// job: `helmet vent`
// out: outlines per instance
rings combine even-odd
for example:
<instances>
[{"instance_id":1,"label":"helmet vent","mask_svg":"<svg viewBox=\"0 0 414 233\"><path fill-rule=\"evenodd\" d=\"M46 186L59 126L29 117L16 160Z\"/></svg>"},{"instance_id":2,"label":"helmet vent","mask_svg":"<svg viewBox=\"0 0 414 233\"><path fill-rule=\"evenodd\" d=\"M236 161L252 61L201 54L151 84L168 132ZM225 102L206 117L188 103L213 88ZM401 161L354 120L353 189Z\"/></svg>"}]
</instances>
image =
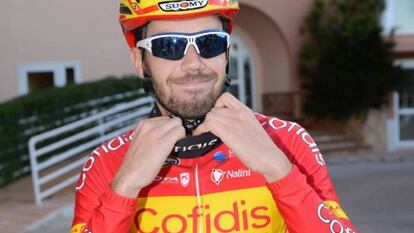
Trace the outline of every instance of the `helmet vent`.
<instances>
[{"instance_id":1,"label":"helmet vent","mask_svg":"<svg viewBox=\"0 0 414 233\"><path fill-rule=\"evenodd\" d=\"M132 13L130 9L126 6L122 4L120 6L119 13L122 14L132 15Z\"/></svg>"}]
</instances>

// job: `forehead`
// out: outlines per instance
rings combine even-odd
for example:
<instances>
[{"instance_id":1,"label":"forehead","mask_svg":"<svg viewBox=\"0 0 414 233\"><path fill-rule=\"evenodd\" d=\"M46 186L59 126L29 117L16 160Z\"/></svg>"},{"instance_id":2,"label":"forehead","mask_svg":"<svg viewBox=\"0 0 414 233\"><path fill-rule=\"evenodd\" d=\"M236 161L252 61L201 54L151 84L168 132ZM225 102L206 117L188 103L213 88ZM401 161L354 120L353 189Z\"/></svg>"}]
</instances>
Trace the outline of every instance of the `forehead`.
<instances>
[{"instance_id":1,"label":"forehead","mask_svg":"<svg viewBox=\"0 0 414 233\"><path fill-rule=\"evenodd\" d=\"M204 17L200 17L188 19L180 20L159 20L153 21L148 24L147 32L147 36L151 36L155 34L167 32L173 32L190 33L207 30L218 30L222 29L221 19L217 16L206 16Z\"/></svg>"}]
</instances>

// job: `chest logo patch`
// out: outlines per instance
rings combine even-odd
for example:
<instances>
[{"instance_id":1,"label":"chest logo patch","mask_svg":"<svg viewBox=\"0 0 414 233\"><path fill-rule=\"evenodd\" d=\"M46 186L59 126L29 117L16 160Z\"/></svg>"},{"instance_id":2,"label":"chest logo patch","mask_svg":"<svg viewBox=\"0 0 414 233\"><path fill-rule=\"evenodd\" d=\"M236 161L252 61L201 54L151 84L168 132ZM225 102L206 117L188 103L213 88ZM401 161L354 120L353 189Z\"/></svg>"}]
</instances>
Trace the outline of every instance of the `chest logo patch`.
<instances>
[{"instance_id":1,"label":"chest logo patch","mask_svg":"<svg viewBox=\"0 0 414 233\"><path fill-rule=\"evenodd\" d=\"M184 172L180 174L180 182L183 187L187 187L190 181L190 176L188 172Z\"/></svg>"},{"instance_id":2,"label":"chest logo patch","mask_svg":"<svg viewBox=\"0 0 414 233\"><path fill-rule=\"evenodd\" d=\"M212 169L211 176L211 180L217 185L219 185L222 180L223 180L225 173L225 172L219 169Z\"/></svg>"}]
</instances>

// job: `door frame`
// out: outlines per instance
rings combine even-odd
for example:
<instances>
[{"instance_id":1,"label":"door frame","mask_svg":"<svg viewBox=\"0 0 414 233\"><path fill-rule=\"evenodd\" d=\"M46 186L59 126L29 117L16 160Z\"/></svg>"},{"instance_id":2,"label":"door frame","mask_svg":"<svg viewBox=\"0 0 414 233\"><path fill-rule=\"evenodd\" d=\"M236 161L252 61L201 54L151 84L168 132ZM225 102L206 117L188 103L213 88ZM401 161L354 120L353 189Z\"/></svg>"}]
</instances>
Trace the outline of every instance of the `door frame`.
<instances>
[{"instance_id":1,"label":"door frame","mask_svg":"<svg viewBox=\"0 0 414 233\"><path fill-rule=\"evenodd\" d=\"M247 60L250 65L250 81L252 105L251 107L255 112L257 109L256 85L255 79L254 63L253 64L251 53L249 49L243 41L242 37L236 33L233 33L231 37L231 46L235 44L237 45L237 51L231 50L230 55L230 59L237 59L237 73L238 75L237 80L232 80L231 86L237 85L239 95L239 99L242 103L246 104L245 80L244 62Z\"/></svg>"},{"instance_id":2,"label":"door frame","mask_svg":"<svg viewBox=\"0 0 414 233\"><path fill-rule=\"evenodd\" d=\"M394 117L393 122L390 122L390 126L389 129L395 133L389 133L389 140L390 142L388 147L391 150L406 148L414 148L414 140L401 140L400 135L400 115L414 115L414 107L410 108L400 108L399 101L400 96L398 92L393 92L392 97ZM407 68L414 69L414 58L412 59L403 59L395 61L395 65L399 65L403 68Z\"/></svg>"},{"instance_id":3,"label":"door frame","mask_svg":"<svg viewBox=\"0 0 414 233\"><path fill-rule=\"evenodd\" d=\"M62 87L67 84L66 69L69 68L73 68L74 72L74 83L81 83L81 70L80 62L75 60L67 60L65 61L52 61L38 62L22 63L18 65L17 70L19 85L19 94L24 95L29 93L29 87L28 74L34 72L53 72L53 80L54 86L58 87Z\"/></svg>"}]
</instances>

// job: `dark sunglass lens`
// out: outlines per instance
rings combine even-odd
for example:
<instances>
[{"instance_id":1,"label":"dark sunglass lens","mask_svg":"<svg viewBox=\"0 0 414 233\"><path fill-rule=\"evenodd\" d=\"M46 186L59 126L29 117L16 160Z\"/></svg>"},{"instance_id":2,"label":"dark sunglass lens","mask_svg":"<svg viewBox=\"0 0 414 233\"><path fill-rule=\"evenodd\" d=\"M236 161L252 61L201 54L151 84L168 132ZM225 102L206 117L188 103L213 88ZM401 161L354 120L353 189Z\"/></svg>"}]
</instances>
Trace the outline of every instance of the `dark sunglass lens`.
<instances>
[{"instance_id":1,"label":"dark sunglass lens","mask_svg":"<svg viewBox=\"0 0 414 233\"><path fill-rule=\"evenodd\" d=\"M226 51L227 47L227 36L222 34L206 34L208 35L201 36L196 38L196 43L200 51L200 55L204 58L211 58L219 55Z\"/></svg>"},{"instance_id":2,"label":"dark sunglass lens","mask_svg":"<svg viewBox=\"0 0 414 233\"><path fill-rule=\"evenodd\" d=\"M187 39L185 38L176 37L172 36L165 36L167 37L163 37L152 40L152 53L154 56L170 60L179 60L183 58L185 49L187 44Z\"/></svg>"}]
</instances>

